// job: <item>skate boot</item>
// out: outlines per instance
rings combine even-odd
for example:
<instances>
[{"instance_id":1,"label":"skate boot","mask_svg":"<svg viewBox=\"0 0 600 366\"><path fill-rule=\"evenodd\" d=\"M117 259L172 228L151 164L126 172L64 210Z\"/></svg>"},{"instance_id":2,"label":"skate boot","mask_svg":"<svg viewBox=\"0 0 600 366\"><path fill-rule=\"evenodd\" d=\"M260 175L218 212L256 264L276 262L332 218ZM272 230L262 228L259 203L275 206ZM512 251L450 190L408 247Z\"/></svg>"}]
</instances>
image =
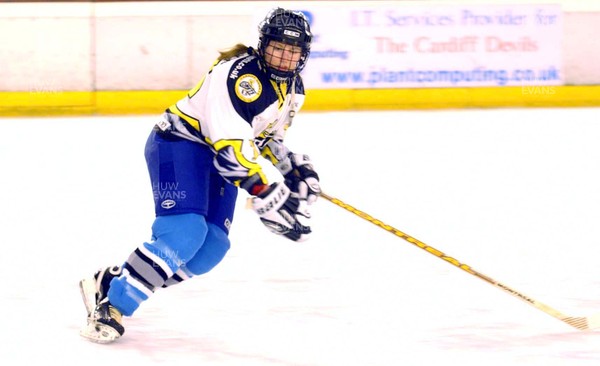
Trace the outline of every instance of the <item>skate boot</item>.
<instances>
[{"instance_id":1,"label":"skate boot","mask_svg":"<svg viewBox=\"0 0 600 366\"><path fill-rule=\"evenodd\" d=\"M80 332L81 336L91 341L99 343L110 343L120 338L124 333L124 328L122 324L122 314L115 307L111 305L107 298L104 298L95 308L88 320L87 325Z\"/></svg>"},{"instance_id":2,"label":"skate boot","mask_svg":"<svg viewBox=\"0 0 600 366\"><path fill-rule=\"evenodd\" d=\"M93 277L84 279L79 282L80 289L83 300L89 318L99 303L106 298L111 280L116 277L120 276L122 272L121 266L114 266L101 269L96 272Z\"/></svg>"}]
</instances>

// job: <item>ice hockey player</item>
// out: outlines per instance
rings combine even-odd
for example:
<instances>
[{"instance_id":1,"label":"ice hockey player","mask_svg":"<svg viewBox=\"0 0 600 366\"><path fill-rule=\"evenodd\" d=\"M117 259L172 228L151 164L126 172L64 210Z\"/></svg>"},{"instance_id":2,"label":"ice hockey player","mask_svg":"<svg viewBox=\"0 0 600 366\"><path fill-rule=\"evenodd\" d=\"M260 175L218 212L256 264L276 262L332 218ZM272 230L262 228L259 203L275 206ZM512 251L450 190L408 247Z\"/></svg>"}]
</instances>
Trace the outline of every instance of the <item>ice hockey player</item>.
<instances>
[{"instance_id":1,"label":"ice hockey player","mask_svg":"<svg viewBox=\"0 0 600 366\"><path fill-rule=\"evenodd\" d=\"M261 222L271 231L293 241L304 241L310 233L308 206L316 200L320 192L319 178L308 155L293 153L283 143L285 133L303 104L305 96L303 83L300 74L309 56L312 36L307 18L300 12L276 8L269 12L259 26L259 41L256 49L239 44L223 52L201 81L183 98L166 110L150 134L144 151L153 191L156 217L152 227L152 240L137 247L121 265L100 270L92 277L79 283L88 312L87 324L81 331L82 336L99 343L112 342L124 334L122 316L131 316L157 289L170 286L210 271L221 261L230 247L228 236L239 188L246 190L251 198L251 205ZM281 172L283 180L269 183L257 157L262 155Z\"/></svg>"}]
</instances>

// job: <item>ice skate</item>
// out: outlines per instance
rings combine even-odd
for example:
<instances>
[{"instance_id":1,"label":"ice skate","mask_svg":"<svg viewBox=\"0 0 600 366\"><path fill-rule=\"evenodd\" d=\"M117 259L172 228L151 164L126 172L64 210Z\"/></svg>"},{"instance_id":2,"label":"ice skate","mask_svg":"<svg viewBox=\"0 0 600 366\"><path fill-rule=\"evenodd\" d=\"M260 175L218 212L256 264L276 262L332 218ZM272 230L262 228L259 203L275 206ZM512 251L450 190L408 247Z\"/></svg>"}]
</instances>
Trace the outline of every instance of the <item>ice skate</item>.
<instances>
[{"instance_id":1,"label":"ice skate","mask_svg":"<svg viewBox=\"0 0 600 366\"><path fill-rule=\"evenodd\" d=\"M121 267L117 266L109 267L98 270L91 278L82 279L79 283L80 290L87 313L89 317L100 302L106 298L111 280L116 277L120 276L122 272Z\"/></svg>"},{"instance_id":2,"label":"ice skate","mask_svg":"<svg viewBox=\"0 0 600 366\"><path fill-rule=\"evenodd\" d=\"M124 333L124 328L122 324L122 314L115 307L111 305L107 298L106 298L97 305L88 319L87 325L79 332L81 336L91 341L99 343L110 343L120 338Z\"/></svg>"}]
</instances>

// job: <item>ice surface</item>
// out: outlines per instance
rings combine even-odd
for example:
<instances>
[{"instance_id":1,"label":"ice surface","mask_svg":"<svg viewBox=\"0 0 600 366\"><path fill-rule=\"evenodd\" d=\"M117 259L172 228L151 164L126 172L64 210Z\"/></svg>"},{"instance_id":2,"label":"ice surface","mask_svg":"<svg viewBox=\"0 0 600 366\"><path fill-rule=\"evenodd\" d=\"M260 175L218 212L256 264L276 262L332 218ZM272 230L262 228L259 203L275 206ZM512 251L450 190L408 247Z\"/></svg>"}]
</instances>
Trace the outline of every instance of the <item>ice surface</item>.
<instances>
[{"instance_id":1,"label":"ice surface","mask_svg":"<svg viewBox=\"0 0 600 366\"><path fill-rule=\"evenodd\" d=\"M148 117L1 119L0 163L2 274L0 360L4 365L68 364L91 365L292 365L296 366L435 365L597 365L600 361L600 332L580 332L321 198L313 208L313 237L306 243L292 243L269 233L245 207L242 193L231 233L232 248L222 264L204 276L156 293L132 318L125 319L126 335L116 343L108 346L89 343L77 334L86 316L76 282L101 266L121 263L134 248L148 239L153 216L152 199L143 157L145 139L157 116ZM502 109L447 111L317 113L299 114L286 141L294 151L310 154L319 170L323 190L510 286L569 315L586 316L600 312L600 225L600 125L598 109Z\"/></svg>"}]
</instances>

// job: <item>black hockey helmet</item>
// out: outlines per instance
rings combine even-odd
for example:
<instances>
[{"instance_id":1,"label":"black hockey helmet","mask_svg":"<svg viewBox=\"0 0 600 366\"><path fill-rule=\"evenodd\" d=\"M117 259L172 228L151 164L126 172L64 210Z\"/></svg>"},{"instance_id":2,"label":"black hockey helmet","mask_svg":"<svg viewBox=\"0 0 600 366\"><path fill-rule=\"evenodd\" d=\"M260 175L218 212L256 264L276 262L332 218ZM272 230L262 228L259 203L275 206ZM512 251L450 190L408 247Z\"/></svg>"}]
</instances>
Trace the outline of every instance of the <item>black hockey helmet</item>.
<instances>
[{"instance_id":1,"label":"black hockey helmet","mask_svg":"<svg viewBox=\"0 0 600 366\"><path fill-rule=\"evenodd\" d=\"M312 37L310 26L306 17L302 12L298 11L288 10L281 8L275 8L268 13L265 18L259 25L259 35L258 50L263 60L265 56L265 50L272 40L301 47L302 51L301 57L295 70L285 71L281 71L266 65L269 72L277 78L286 79L291 78L300 73L305 66L309 55Z\"/></svg>"}]
</instances>

